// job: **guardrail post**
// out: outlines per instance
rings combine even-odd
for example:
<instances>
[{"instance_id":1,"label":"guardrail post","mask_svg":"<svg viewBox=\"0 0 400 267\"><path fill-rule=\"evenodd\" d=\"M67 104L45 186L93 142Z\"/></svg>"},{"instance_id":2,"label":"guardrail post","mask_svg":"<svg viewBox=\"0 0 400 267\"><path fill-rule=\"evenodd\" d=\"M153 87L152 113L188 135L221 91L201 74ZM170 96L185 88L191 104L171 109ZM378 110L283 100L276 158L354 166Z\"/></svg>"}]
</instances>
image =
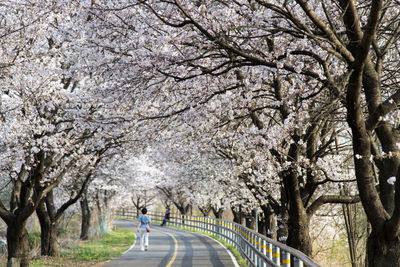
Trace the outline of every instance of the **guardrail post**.
<instances>
[{"instance_id":1,"label":"guardrail post","mask_svg":"<svg viewBox=\"0 0 400 267\"><path fill-rule=\"evenodd\" d=\"M240 233L239 229L237 225L235 225L235 239L237 246L236 244L236 248L239 252L240 251L239 246L240 248Z\"/></svg>"},{"instance_id":2,"label":"guardrail post","mask_svg":"<svg viewBox=\"0 0 400 267\"><path fill-rule=\"evenodd\" d=\"M247 248L247 255L248 255L250 260L249 263L250 266L253 266L254 261L253 256L253 251L251 247L251 246L248 245L248 243L245 244ZM247 234L248 240L250 243L250 245L252 241L251 240L251 232L249 231L247 231Z\"/></svg>"},{"instance_id":3,"label":"guardrail post","mask_svg":"<svg viewBox=\"0 0 400 267\"><path fill-rule=\"evenodd\" d=\"M266 248L267 244L265 240L263 239L261 239L260 246L261 249L259 250L261 251L263 255L267 255L266 250L267 250ZM262 265L260 266L264 267L267 267L265 262L263 261L262 260Z\"/></svg>"},{"instance_id":4,"label":"guardrail post","mask_svg":"<svg viewBox=\"0 0 400 267\"><path fill-rule=\"evenodd\" d=\"M242 234L241 229L239 225L237 225L237 229L235 230L237 230L236 234L237 232L236 237L236 241L238 244L238 248L239 250L240 251L242 250L240 249L239 248L241 248ZM242 252L241 254L243 254Z\"/></svg>"},{"instance_id":5,"label":"guardrail post","mask_svg":"<svg viewBox=\"0 0 400 267\"><path fill-rule=\"evenodd\" d=\"M257 245L256 247L259 252L262 252L263 248L262 250L262 238L261 240L260 236L256 235L256 245ZM258 257L257 266L261 266L263 265L263 261L261 257L260 257L258 253L257 254L257 259Z\"/></svg>"},{"instance_id":6,"label":"guardrail post","mask_svg":"<svg viewBox=\"0 0 400 267\"><path fill-rule=\"evenodd\" d=\"M277 264L278 265L280 265L280 249L279 247L275 247L274 245L273 250L273 262Z\"/></svg>"},{"instance_id":7,"label":"guardrail post","mask_svg":"<svg viewBox=\"0 0 400 267\"><path fill-rule=\"evenodd\" d=\"M223 225L220 219L218 220L219 230L219 234L221 239L223 240Z\"/></svg>"},{"instance_id":8,"label":"guardrail post","mask_svg":"<svg viewBox=\"0 0 400 267\"><path fill-rule=\"evenodd\" d=\"M290 262L291 262L290 258L291 259L290 253L285 251L282 251L282 267L289 267L291 266Z\"/></svg>"},{"instance_id":9,"label":"guardrail post","mask_svg":"<svg viewBox=\"0 0 400 267\"><path fill-rule=\"evenodd\" d=\"M273 252L273 248L271 243L267 243L266 246L266 256L271 260L273 260L273 254L272 256Z\"/></svg>"},{"instance_id":10,"label":"guardrail post","mask_svg":"<svg viewBox=\"0 0 400 267\"><path fill-rule=\"evenodd\" d=\"M254 246L255 252L254 250L255 258L255 262L256 266L260 266L260 258L257 252L258 250L259 252L259 239L257 234L254 234Z\"/></svg>"},{"instance_id":11,"label":"guardrail post","mask_svg":"<svg viewBox=\"0 0 400 267\"><path fill-rule=\"evenodd\" d=\"M221 238L224 242L225 240L225 236L224 229L225 231L224 227L224 223L221 219L219 222L220 226L220 232Z\"/></svg>"},{"instance_id":12,"label":"guardrail post","mask_svg":"<svg viewBox=\"0 0 400 267\"><path fill-rule=\"evenodd\" d=\"M229 235L229 222L225 221L224 223L225 237L225 242L229 242L229 237L228 239Z\"/></svg>"},{"instance_id":13,"label":"guardrail post","mask_svg":"<svg viewBox=\"0 0 400 267\"><path fill-rule=\"evenodd\" d=\"M219 223L219 227L220 237L222 240L223 241L225 241L225 235L224 231L225 231L224 227L224 223L220 220L217 222Z\"/></svg>"},{"instance_id":14,"label":"guardrail post","mask_svg":"<svg viewBox=\"0 0 400 267\"><path fill-rule=\"evenodd\" d=\"M218 236L219 236L218 231L219 231L219 227L217 219L212 218L214 219L212 219L213 229L213 235Z\"/></svg>"},{"instance_id":15,"label":"guardrail post","mask_svg":"<svg viewBox=\"0 0 400 267\"><path fill-rule=\"evenodd\" d=\"M254 244L254 240L253 236L254 236L252 232L250 230L249 233L249 237L251 246L249 247L251 258L254 264L255 263L256 263L255 259Z\"/></svg>"},{"instance_id":16,"label":"guardrail post","mask_svg":"<svg viewBox=\"0 0 400 267\"><path fill-rule=\"evenodd\" d=\"M238 230L237 241L239 245L240 249L241 247L240 251L242 251L242 243L243 235L241 231L242 231L240 225L238 225Z\"/></svg>"},{"instance_id":17,"label":"guardrail post","mask_svg":"<svg viewBox=\"0 0 400 267\"><path fill-rule=\"evenodd\" d=\"M228 237L227 239L228 233L228 231L227 222L223 221L224 238L224 241L227 242L228 242Z\"/></svg>"},{"instance_id":18,"label":"guardrail post","mask_svg":"<svg viewBox=\"0 0 400 267\"><path fill-rule=\"evenodd\" d=\"M231 222L229 222L229 244L234 245L233 238L233 232L234 228L233 227L233 223Z\"/></svg>"},{"instance_id":19,"label":"guardrail post","mask_svg":"<svg viewBox=\"0 0 400 267\"><path fill-rule=\"evenodd\" d=\"M253 257L253 261L258 267L257 263L258 265L258 256L256 252L257 248L257 236L256 234L252 232L252 247Z\"/></svg>"},{"instance_id":20,"label":"guardrail post","mask_svg":"<svg viewBox=\"0 0 400 267\"><path fill-rule=\"evenodd\" d=\"M245 240L247 240L247 232L243 227L242 232L242 238L243 236L242 244L242 248L245 254L247 255L248 253L248 251Z\"/></svg>"},{"instance_id":21,"label":"guardrail post","mask_svg":"<svg viewBox=\"0 0 400 267\"><path fill-rule=\"evenodd\" d=\"M251 246L253 257L253 261L257 266L257 254L255 250L257 249L256 246L256 236L252 231L251 234L251 240L252 248Z\"/></svg>"},{"instance_id":22,"label":"guardrail post","mask_svg":"<svg viewBox=\"0 0 400 267\"><path fill-rule=\"evenodd\" d=\"M293 266L296 267L303 267L304 265L303 266L303 261L302 261L296 257L293 257Z\"/></svg>"},{"instance_id":23,"label":"guardrail post","mask_svg":"<svg viewBox=\"0 0 400 267\"><path fill-rule=\"evenodd\" d=\"M222 238L223 241L226 241L226 233L225 222L221 220L221 224Z\"/></svg>"},{"instance_id":24,"label":"guardrail post","mask_svg":"<svg viewBox=\"0 0 400 267\"><path fill-rule=\"evenodd\" d=\"M243 228L242 231L243 231L242 234L243 238L242 243L242 248L246 256L247 257L243 257L246 259L247 264L251 264L250 263L248 259L248 247L246 242L244 241L248 239L248 235L246 229Z\"/></svg>"},{"instance_id":25,"label":"guardrail post","mask_svg":"<svg viewBox=\"0 0 400 267\"><path fill-rule=\"evenodd\" d=\"M226 220L226 225L225 223L226 229L226 242L229 244L231 244L230 237L231 239L231 230L230 232L231 227L231 223L227 221Z\"/></svg>"},{"instance_id":26,"label":"guardrail post","mask_svg":"<svg viewBox=\"0 0 400 267\"><path fill-rule=\"evenodd\" d=\"M246 249L246 253L249 257L252 261L250 248L247 243L245 243ZM246 237L249 243L250 242L251 242L250 236L250 232L247 230L244 232L246 233Z\"/></svg>"}]
</instances>

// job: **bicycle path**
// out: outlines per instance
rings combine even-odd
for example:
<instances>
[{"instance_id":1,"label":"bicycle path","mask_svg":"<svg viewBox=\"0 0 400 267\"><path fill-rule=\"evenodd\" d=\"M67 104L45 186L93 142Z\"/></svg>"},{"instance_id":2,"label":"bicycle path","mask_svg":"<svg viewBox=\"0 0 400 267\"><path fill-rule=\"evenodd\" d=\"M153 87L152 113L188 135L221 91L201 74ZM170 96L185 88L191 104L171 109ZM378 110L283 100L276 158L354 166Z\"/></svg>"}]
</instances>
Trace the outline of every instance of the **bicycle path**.
<instances>
[{"instance_id":1,"label":"bicycle path","mask_svg":"<svg viewBox=\"0 0 400 267\"><path fill-rule=\"evenodd\" d=\"M108 262L104 267L132 267L136 266L141 267L188 267L192 266L197 267L209 266L216 267L239 267L230 252L218 242L204 235L185 231L181 231L173 228L152 225L149 237L149 246L148 251L141 251L138 238L131 248L118 258ZM125 219L115 219L114 224L118 227L133 230L137 230L137 222Z\"/></svg>"}]
</instances>

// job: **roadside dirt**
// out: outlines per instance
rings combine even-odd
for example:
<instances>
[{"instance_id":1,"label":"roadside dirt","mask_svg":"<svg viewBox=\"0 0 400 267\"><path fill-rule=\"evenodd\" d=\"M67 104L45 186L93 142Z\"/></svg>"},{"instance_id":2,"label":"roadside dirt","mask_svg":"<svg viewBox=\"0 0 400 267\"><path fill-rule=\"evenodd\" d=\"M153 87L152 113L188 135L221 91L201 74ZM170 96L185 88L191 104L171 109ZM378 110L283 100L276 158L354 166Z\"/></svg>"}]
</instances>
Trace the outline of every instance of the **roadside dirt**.
<instances>
[{"instance_id":1,"label":"roadside dirt","mask_svg":"<svg viewBox=\"0 0 400 267\"><path fill-rule=\"evenodd\" d=\"M39 265L35 264L30 264L33 266L54 267L73 267L71 266L78 267L103 267L108 261L97 262L87 261L81 261L71 260L63 258L46 257L42 257L40 258L43 263ZM5 258L1 256L0 261L0 267L5 267L7 262Z\"/></svg>"}]
</instances>

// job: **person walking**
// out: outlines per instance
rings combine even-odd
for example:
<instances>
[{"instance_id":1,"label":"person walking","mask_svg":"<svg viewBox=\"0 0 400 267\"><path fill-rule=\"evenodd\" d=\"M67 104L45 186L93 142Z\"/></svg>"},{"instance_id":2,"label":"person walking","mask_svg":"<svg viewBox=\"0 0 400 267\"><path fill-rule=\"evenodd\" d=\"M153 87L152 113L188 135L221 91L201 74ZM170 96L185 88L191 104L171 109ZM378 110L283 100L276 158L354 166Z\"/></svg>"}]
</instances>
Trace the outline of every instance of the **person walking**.
<instances>
[{"instance_id":1,"label":"person walking","mask_svg":"<svg viewBox=\"0 0 400 267\"><path fill-rule=\"evenodd\" d=\"M171 208L167 207L165 215L163 220L161 226L165 226L168 221L169 223L170 217L170 209Z\"/></svg>"},{"instance_id":2,"label":"person walking","mask_svg":"<svg viewBox=\"0 0 400 267\"><path fill-rule=\"evenodd\" d=\"M139 216L137 232L140 233L140 247L142 251L147 251L149 243L150 222L150 218L147 214L147 209L145 208L143 208L141 212L144 214Z\"/></svg>"}]
</instances>

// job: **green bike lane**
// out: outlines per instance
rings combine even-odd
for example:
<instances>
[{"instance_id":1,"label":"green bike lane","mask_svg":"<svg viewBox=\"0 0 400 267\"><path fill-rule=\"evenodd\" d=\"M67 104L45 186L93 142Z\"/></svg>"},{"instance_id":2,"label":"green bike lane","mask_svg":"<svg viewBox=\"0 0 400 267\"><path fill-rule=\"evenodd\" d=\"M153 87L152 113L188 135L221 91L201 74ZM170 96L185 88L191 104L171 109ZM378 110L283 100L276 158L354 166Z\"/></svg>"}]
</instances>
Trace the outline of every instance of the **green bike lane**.
<instances>
[{"instance_id":1,"label":"green bike lane","mask_svg":"<svg viewBox=\"0 0 400 267\"><path fill-rule=\"evenodd\" d=\"M193 266L232 267L240 267L230 252L218 242L213 239L201 234L183 231L168 227L163 227L156 225L152 225L149 237L149 247L147 251L141 251L138 238L134 244L124 254L117 258L108 262L104 267L154 267L188 267ZM137 222L125 219L115 219L114 224L118 227L133 230L137 230Z\"/></svg>"}]
</instances>

